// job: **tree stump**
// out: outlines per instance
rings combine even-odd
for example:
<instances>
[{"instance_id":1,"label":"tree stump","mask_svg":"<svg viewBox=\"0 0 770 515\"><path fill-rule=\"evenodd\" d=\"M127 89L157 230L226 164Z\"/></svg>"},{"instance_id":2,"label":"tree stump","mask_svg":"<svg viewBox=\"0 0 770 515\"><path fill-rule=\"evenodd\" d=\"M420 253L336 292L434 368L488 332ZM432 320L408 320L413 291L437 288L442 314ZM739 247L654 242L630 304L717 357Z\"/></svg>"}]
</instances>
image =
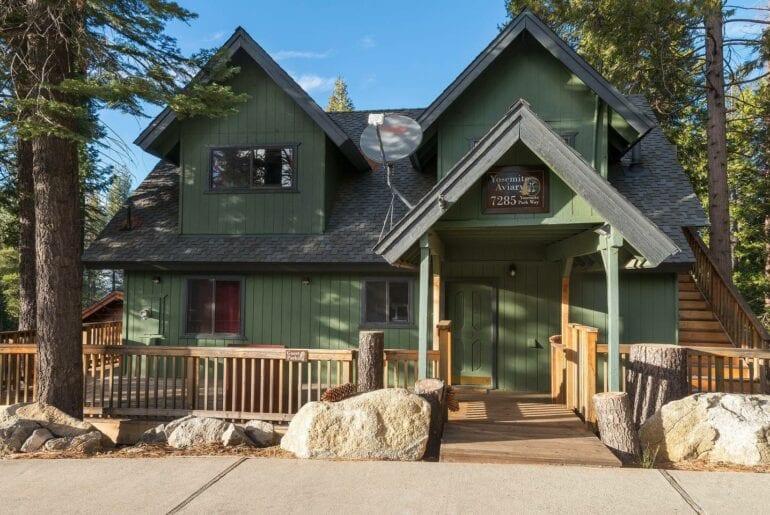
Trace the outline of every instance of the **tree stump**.
<instances>
[{"instance_id":1,"label":"tree stump","mask_svg":"<svg viewBox=\"0 0 770 515\"><path fill-rule=\"evenodd\" d=\"M687 350L676 345L656 344L637 344L631 346L627 376L628 393L630 397L634 423L637 428L666 403L683 398L689 393L687 374Z\"/></svg>"},{"instance_id":2,"label":"tree stump","mask_svg":"<svg viewBox=\"0 0 770 515\"><path fill-rule=\"evenodd\" d=\"M424 458L431 460L439 460L441 439L443 435L444 424L447 417L446 390L446 386L445 382L439 379L422 379L415 382L415 393L427 401L431 407L431 414L429 432L429 438Z\"/></svg>"},{"instance_id":3,"label":"tree stump","mask_svg":"<svg viewBox=\"0 0 770 515\"><path fill-rule=\"evenodd\" d=\"M640 444L638 434L633 421L628 395L623 392L607 392L594 395L593 399L601 441L625 464L631 464L638 461L640 454Z\"/></svg>"},{"instance_id":4,"label":"tree stump","mask_svg":"<svg viewBox=\"0 0 770 515\"><path fill-rule=\"evenodd\" d=\"M384 388L383 387L384 331L360 331L359 336L358 369L358 389L361 393Z\"/></svg>"}]
</instances>

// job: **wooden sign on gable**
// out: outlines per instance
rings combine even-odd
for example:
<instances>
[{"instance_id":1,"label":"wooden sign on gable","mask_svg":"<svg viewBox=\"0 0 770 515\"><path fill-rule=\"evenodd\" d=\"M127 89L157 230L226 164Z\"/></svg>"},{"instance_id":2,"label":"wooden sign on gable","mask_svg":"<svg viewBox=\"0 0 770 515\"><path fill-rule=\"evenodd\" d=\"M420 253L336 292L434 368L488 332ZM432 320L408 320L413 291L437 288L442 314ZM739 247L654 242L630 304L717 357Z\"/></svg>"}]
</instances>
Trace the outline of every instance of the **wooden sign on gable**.
<instances>
[{"instance_id":1,"label":"wooden sign on gable","mask_svg":"<svg viewBox=\"0 0 770 515\"><path fill-rule=\"evenodd\" d=\"M508 166L494 169L485 175L482 191L482 209L484 214L515 213L539 213L548 212L548 172L545 168L518 166Z\"/></svg>"}]
</instances>

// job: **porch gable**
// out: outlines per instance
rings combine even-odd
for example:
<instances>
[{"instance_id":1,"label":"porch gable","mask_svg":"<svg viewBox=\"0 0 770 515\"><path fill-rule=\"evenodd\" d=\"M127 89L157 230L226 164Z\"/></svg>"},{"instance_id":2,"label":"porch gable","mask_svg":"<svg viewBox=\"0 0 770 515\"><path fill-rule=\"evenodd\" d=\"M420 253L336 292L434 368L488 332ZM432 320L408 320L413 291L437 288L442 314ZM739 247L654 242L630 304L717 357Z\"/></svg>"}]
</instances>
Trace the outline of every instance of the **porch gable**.
<instances>
[{"instance_id":1,"label":"porch gable","mask_svg":"<svg viewBox=\"0 0 770 515\"><path fill-rule=\"evenodd\" d=\"M665 233L620 193L556 133L534 113L526 101L521 98L490 130L399 222L375 247L374 251L392 264L397 263L442 216L456 202L517 142L521 142L528 148L578 195L584 199L607 223L653 267L680 250Z\"/></svg>"}]
</instances>

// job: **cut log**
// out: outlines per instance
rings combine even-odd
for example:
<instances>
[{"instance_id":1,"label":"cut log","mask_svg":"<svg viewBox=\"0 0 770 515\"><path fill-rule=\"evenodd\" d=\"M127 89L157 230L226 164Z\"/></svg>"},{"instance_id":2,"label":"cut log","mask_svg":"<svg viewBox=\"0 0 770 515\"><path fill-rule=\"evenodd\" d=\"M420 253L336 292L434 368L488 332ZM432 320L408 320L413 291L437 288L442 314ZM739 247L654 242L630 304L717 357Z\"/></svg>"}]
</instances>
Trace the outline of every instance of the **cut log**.
<instances>
[{"instance_id":1,"label":"cut log","mask_svg":"<svg viewBox=\"0 0 770 515\"><path fill-rule=\"evenodd\" d=\"M446 398L446 386L445 382L439 379L423 379L415 382L415 393L427 401L431 407L431 413L429 433L429 438L424 458L430 460L439 460L441 439L443 435L444 424L448 416Z\"/></svg>"},{"instance_id":2,"label":"cut log","mask_svg":"<svg viewBox=\"0 0 770 515\"><path fill-rule=\"evenodd\" d=\"M637 428L666 403L683 398L689 393L687 374L687 349L675 345L657 344L637 344L631 346L627 376L628 392L630 397L634 423Z\"/></svg>"},{"instance_id":3,"label":"cut log","mask_svg":"<svg viewBox=\"0 0 770 515\"><path fill-rule=\"evenodd\" d=\"M640 446L638 434L634 425L628 395L623 392L608 392L595 394L593 399L601 441L625 464L637 463L640 455Z\"/></svg>"},{"instance_id":4,"label":"cut log","mask_svg":"<svg viewBox=\"0 0 770 515\"><path fill-rule=\"evenodd\" d=\"M362 393L383 388L384 344L384 332L380 331L360 331L359 336L358 369L358 391Z\"/></svg>"}]
</instances>

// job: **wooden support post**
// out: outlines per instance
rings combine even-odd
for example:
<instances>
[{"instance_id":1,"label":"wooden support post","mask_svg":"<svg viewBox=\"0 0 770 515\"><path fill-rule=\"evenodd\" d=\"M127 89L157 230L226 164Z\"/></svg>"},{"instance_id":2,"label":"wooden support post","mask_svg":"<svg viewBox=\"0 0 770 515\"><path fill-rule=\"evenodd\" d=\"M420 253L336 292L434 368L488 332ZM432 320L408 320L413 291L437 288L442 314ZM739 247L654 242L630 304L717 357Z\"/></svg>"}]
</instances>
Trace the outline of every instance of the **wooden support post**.
<instances>
[{"instance_id":1,"label":"wooden support post","mask_svg":"<svg viewBox=\"0 0 770 515\"><path fill-rule=\"evenodd\" d=\"M445 320L439 322L438 326L439 354L439 379L441 379L448 385L452 385L452 361L451 338L451 321Z\"/></svg>"},{"instance_id":2,"label":"wooden support post","mask_svg":"<svg viewBox=\"0 0 770 515\"><path fill-rule=\"evenodd\" d=\"M358 392L366 392L383 388L384 337L384 331L360 331L359 336L358 367Z\"/></svg>"},{"instance_id":3,"label":"wooden support post","mask_svg":"<svg viewBox=\"0 0 770 515\"><path fill-rule=\"evenodd\" d=\"M553 404L566 404L565 393L566 386L565 381L565 351L563 343L564 339L563 333L558 339L550 341L551 347L551 399Z\"/></svg>"},{"instance_id":4,"label":"wooden support post","mask_svg":"<svg viewBox=\"0 0 770 515\"><path fill-rule=\"evenodd\" d=\"M584 421L592 430L595 426L596 420L596 415L593 402L593 398L597 391L597 348L598 330L594 328L583 327L583 336L580 340L579 345L581 384L580 390Z\"/></svg>"},{"instance_id":5,"label":"wooden support post","mask_svg":"<svg viewBox=\"0 0 770 515\"><path fill-rule=\"evenodd\" d=\"M573 261L573 258L568 258L564 260L562 268L561 293L561 343L565 345L567 340L569 337L569 326L570 292L570 278Z\"/></svg>"},{"instance_id":6,"label":"wooden support post","mask_svg":"<svg viewBox=\"0 0 770 515\"><path fill-rule=\"evenodd\" d=\"M620 354L619 348L620 344L619 288L619 249L622 245L622 238L616 230L608 225L603 227L606 246L601 252L606 274L607 298L607 333L608 353L607 357L608 363L608 390L613 391L621 391Z\"/></svg>"},{"instance_id":7,"label":"wooden support post","mask_svg":"<svg viewBox=\"0 0 770 515\"><path fill-rule=\"evenodd\" d=\"M578 330L578 324L568 324L568 330L569 336L566 344L564 348L565 352L566 366L566 404L569 409L576 409L578 404L577 399L578 369L578 354L577 350Z\"/></svg>"},{"instance_id":8,"label":"wooden support post","mask_svg":"<svg viewBox=\"0 0 770 515\"><path fill-rule=\"evenodd\" d=\"M441 319L442 310L441 281L441 256L437 255L432 255L432 315L433 339L432 346L433 350L439 350L439 323Z\"/></svg>"},{"instance_id":9,"label":"wooden support post","mask_svg":"<svg viewBox=\"0 0 770 515\"><path fill-rule=\"evenodd\" d=\"M418 379L425 379L427 376L427 353L429 340L432 332L431 325L429 319L429 308L431 284L430 269L430 248L427 234L420 238L420 253L418 317Z\"/></svg>"}]
</instances>

